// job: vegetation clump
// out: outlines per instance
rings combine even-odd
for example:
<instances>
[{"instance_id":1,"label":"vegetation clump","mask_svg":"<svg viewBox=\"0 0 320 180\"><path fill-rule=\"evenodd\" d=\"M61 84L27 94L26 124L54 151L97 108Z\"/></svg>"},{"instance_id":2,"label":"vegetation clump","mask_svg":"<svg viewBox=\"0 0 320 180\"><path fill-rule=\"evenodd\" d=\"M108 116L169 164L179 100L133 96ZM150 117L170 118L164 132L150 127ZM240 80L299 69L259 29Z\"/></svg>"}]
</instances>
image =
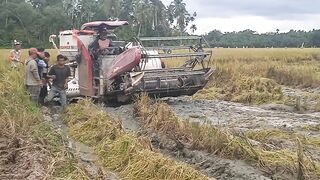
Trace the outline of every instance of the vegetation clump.
<instances>
[{"instance_id":1,"label":"vegetation clump","mask_svg":"<svg viewBox=\"0 0 320 180\"><path fill-rule=\"evenodd\" d=\"M217 68L210 85L205 89L198 92L193 98L208 99L220 99L228 101L238 102L252 104L258 104L277 101L281 100L283 96L281 86L271 79L260 77L252 77L246 76L239 74L233 74L233 72L227 69Z\"/></svg>"},{"instance_id":2,"label":"vegetation clump","mask_svg":"<svg viewBox=\"0 0 320 180\"><path fill-rule=\"evenodd\" d=\"M124 132L122 129L121 124L108 115L102 107L95 105L90 100L83 100L77 104L71 105L68 109L64 118L70 128L70 133L75 139L89 144L95 147L97 154L100 158L104 166L108 169L116 172L121 178L128 179L208 179L207 177L187 164L175 161L159 153L152 150L152 147L148 139Z\"/></svg>"}]
</instances>

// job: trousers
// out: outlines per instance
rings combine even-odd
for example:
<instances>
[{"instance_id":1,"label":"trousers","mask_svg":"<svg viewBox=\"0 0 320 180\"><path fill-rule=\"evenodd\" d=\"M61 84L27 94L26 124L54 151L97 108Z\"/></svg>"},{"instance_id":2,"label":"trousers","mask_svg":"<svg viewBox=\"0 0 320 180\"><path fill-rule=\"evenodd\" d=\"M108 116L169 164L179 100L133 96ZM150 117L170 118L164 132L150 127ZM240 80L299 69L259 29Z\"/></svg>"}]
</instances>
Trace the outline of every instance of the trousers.
<instances>
[{"instance_id":1,"label":"trousers","mask_svg":"<svg viewBox=\"0 0 320 180\"><path fill-rule=\"evenodd\" d=\"M67 103L66 91L64 90L62 90L54 86L52 86L50 91L48 95L45 99L44 102L46 103L52 101L54 97L59 96L60 100L61 106L65 106Z\"/></svg>"},{"instance_id":2,"label":"trousers","mask_svg":"<svg viewBox=\"0 0 320 180\"><path fill-rule=\"evenodd\" d=\"M37 85L26 85L26 88L31 98L31 100L37 103L38 103L39 99L40 89L41 87Z\"/></svg>"}]
</instances>

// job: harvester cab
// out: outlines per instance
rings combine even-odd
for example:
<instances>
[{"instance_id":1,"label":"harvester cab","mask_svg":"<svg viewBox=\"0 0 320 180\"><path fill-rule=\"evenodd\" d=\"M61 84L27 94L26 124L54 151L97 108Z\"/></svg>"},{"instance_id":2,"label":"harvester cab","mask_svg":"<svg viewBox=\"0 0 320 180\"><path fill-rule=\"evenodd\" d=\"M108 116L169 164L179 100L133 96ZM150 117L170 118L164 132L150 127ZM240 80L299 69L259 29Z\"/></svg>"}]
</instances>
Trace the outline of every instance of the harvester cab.
<instances>
[{"instance_id":1,"label":"harvester cab","mask_svg":"<svg viewBox=\"0 0 320 180\"><path fill-rule=\"evenodd\" d=\"M84 24L80 30L64 31L60 33L60 53L67 56L70 60L76 62L77 67L74 70L75 78L79 91L79 96L85 96L94 98L105 101L111 101L126 102L136 93L146 92L150 95L162 97L167 96L191 95L204 87L207 83L209 78L214 71L209 67L211 52L204 50L204 41L203 37L197 36L175 37L139 37L128 43L124 41L118 41L114 31L116 28L129 24L125 21L98 21ZM165 63L174 59L182 63L179 68L169 68Z\"/></svg>"}]
</instances>

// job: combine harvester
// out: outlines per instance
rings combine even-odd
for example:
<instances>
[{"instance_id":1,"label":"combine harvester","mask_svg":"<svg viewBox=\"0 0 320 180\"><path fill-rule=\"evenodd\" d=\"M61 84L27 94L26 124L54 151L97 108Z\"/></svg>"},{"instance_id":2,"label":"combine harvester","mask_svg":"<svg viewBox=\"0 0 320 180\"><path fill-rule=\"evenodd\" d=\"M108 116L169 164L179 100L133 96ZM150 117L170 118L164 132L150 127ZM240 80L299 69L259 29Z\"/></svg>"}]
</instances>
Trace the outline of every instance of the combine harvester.
<instances>
[{"instance_id":1,"label":"combine harvester","mask_svg":"<svg viewBox=\"0 0 320 180\"><path fill-rule=\"evenodd\" d=\"M69 82L69 87L67 94L69 98L82 97L90 97L105 102L115 101L120 102L126 102L132 98L132 96L138 93L145 92L152 96L162 97L169 96L192 95L205 86L213 72L209 65L211 57L211 52L205 52L203 48L205 43L203 37L197 36L173 37L144 37L136 38L130 42L118 41L114 31L118 27L128 25L127 21L99 21L87 23L82 25L81 30L69 30L60 32L59 38L60 44L59 53L67 56L71 63L69 64L73 67L74 77ZM178 59L186 63L179 68L165 68L164 59ZM56 36L52 35L50 40L56 48L53 38ZM188 46L187 43L196 43Z\"/></svg>"}]
</instances>

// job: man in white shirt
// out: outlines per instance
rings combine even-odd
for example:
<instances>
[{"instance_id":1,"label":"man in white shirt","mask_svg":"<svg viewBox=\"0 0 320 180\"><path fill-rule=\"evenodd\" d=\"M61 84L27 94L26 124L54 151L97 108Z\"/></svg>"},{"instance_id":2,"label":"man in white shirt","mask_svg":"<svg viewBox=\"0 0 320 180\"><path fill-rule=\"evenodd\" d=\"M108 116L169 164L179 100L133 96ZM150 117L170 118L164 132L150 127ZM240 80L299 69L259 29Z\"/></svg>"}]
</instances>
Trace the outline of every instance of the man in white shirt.
<instances>
[{"instance_id":1,"label":"man in white shirt","mask_svg":"<svg viewBox=\"0 0 320 180\"><path fill-rule=\"evenodd\" d=\"M13 68L17 68L21 62L20 63L21 53L21 43L15 40L14 41L14 49L10 51L9 59L11 63L11 67Z\"/></svg>"}]
</instances>

